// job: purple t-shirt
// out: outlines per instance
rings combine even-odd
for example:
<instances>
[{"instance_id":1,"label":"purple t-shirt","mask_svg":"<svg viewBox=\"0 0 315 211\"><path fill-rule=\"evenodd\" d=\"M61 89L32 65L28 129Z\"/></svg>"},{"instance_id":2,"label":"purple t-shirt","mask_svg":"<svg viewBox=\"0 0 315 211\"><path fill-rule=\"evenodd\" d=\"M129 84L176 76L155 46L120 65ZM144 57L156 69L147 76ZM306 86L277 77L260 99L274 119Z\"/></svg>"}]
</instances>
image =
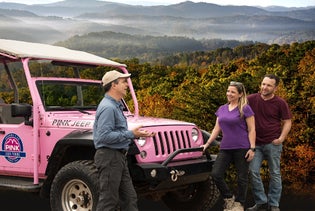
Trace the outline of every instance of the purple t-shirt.
<instances>
[{"instance_id":1,"label":"purple t-shirt","mask_svg":"<svg viewBox=\"0 0 315 211\"><path fill-rule=\"evenodd\" d=\"M215 113L218 118L219 125L221 129L222 133L222 140L220 145L220 149L249 149L250 147L247 124L245 119L249 117L254 115L254 113L249 105L244 106L243 110L244 112L244 117L240 119L240 113L238 107L234 108L233 110L229 111L228 104L220 106L216 113Z\"/></svg>"},{"instance_id":2,"label":"purple t-shirt","mask_svg":"<svg viewBox=\"0 0 315 211\"><path fill-rule=\"evenodd\" d=\"M285 100L277 96L276 96L269 100L264 100L259 93L255 93L257 94L252 94L248 96L249 104L255 113L256 133L256 145L262 145L270 143L275 139L279 138L282 130L282 120L292 119L292 115L289 108L289 107Z\"/></svg>"}]
</instances>

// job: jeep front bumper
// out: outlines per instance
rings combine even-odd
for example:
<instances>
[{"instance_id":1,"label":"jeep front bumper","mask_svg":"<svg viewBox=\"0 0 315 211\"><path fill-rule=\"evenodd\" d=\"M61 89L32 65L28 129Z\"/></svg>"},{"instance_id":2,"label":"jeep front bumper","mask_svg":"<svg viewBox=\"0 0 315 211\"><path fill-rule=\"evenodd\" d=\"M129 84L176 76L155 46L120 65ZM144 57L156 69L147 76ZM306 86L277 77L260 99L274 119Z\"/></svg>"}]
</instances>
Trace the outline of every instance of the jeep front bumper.
<instances>
[{"instance_id":1,"label":"jeep front bumper","mask_svg":"<svg viewBox=\"0 0 315 211\"><path fill-rule=\"evenodd\" d=\"M130 168L130 172L134 181L137 183L145 183L149 184L151 188L155 190L168 189L176 188L177 187L191 184L205 181L209 178L216 155L207 154L199 158L188 160L172 162L174 157L180 153L186 152L197 151L202 151L203 148L197 147L199 148L181 149L176 151L170 155L168 157L163 163L157 163L135 164Z\"/></svg>"}]
</instances>

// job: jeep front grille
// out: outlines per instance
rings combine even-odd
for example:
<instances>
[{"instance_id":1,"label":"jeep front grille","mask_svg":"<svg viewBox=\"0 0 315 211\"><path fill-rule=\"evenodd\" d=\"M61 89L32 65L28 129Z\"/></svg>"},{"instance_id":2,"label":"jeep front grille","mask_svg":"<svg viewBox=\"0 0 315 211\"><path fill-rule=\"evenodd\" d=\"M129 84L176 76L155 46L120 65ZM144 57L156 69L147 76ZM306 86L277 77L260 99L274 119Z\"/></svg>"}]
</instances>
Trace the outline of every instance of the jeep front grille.
<instances>
[{"instance_id":1,"label":"jeep front grille","mask_svg":"<svg viewBox=\"0 0 315 211\"><path fill-rule=\"evenodd\" d=\"M153 141L155 149L155 154L156 156L161 155L168 155L175 151L179 149L190 148L191 148L191 136L188 130L170 130L172 131L167 131L157 132L155 136L153 137Z\"/></svg>"}]
</instances>

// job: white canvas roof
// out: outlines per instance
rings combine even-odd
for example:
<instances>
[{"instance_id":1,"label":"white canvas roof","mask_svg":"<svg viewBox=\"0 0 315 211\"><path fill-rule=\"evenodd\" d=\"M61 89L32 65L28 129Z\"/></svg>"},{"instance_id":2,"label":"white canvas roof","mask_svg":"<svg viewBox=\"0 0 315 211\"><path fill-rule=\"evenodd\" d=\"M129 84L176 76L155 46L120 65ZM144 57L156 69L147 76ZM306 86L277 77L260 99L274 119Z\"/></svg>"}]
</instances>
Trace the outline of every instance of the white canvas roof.
<instances>
[{"instance_id":1,"label":"white canvas roof","mask_svg":"<svg viewBox=\"0 0 315 211\"><path fill-rule=\"evenodd\" d=\"M125 67L127 65L116 62L85 52L76 50L72 50L67 48L45 44L27 42L23 41L10 40L4 39L0 39L0 53L9 55L13 56L17 58L24 58L41 59L58 61L62 61L76 63L96 65L117 66L121 66Z\"/></svg>"}]
</instances>

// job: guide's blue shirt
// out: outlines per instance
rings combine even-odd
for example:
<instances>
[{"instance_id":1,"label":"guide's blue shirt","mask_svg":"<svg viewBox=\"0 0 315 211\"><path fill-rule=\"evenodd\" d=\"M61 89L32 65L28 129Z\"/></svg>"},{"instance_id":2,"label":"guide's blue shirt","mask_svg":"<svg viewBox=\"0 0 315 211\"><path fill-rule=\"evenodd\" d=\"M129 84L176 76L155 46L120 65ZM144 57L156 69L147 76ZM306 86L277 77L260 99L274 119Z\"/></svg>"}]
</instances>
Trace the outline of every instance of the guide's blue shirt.
<instances>
[{"instance_id":1,"label":"guide's blue shirt","mask_svg":"<svg viewBox=\"0 0 315 211\"><path fill-rule=\"evenodd\" d=\"M131 130L128 130L127 122L126 118L123 113L123 106L120 101L119 103L113 98L106 94L100 103L97 109L93 129L94 129L93 133L93 137L94 143L96 149L103 147L106 147L116 149L128 149L131 141L134 137L134 135Z\"/></svg>"}]
</instances>

